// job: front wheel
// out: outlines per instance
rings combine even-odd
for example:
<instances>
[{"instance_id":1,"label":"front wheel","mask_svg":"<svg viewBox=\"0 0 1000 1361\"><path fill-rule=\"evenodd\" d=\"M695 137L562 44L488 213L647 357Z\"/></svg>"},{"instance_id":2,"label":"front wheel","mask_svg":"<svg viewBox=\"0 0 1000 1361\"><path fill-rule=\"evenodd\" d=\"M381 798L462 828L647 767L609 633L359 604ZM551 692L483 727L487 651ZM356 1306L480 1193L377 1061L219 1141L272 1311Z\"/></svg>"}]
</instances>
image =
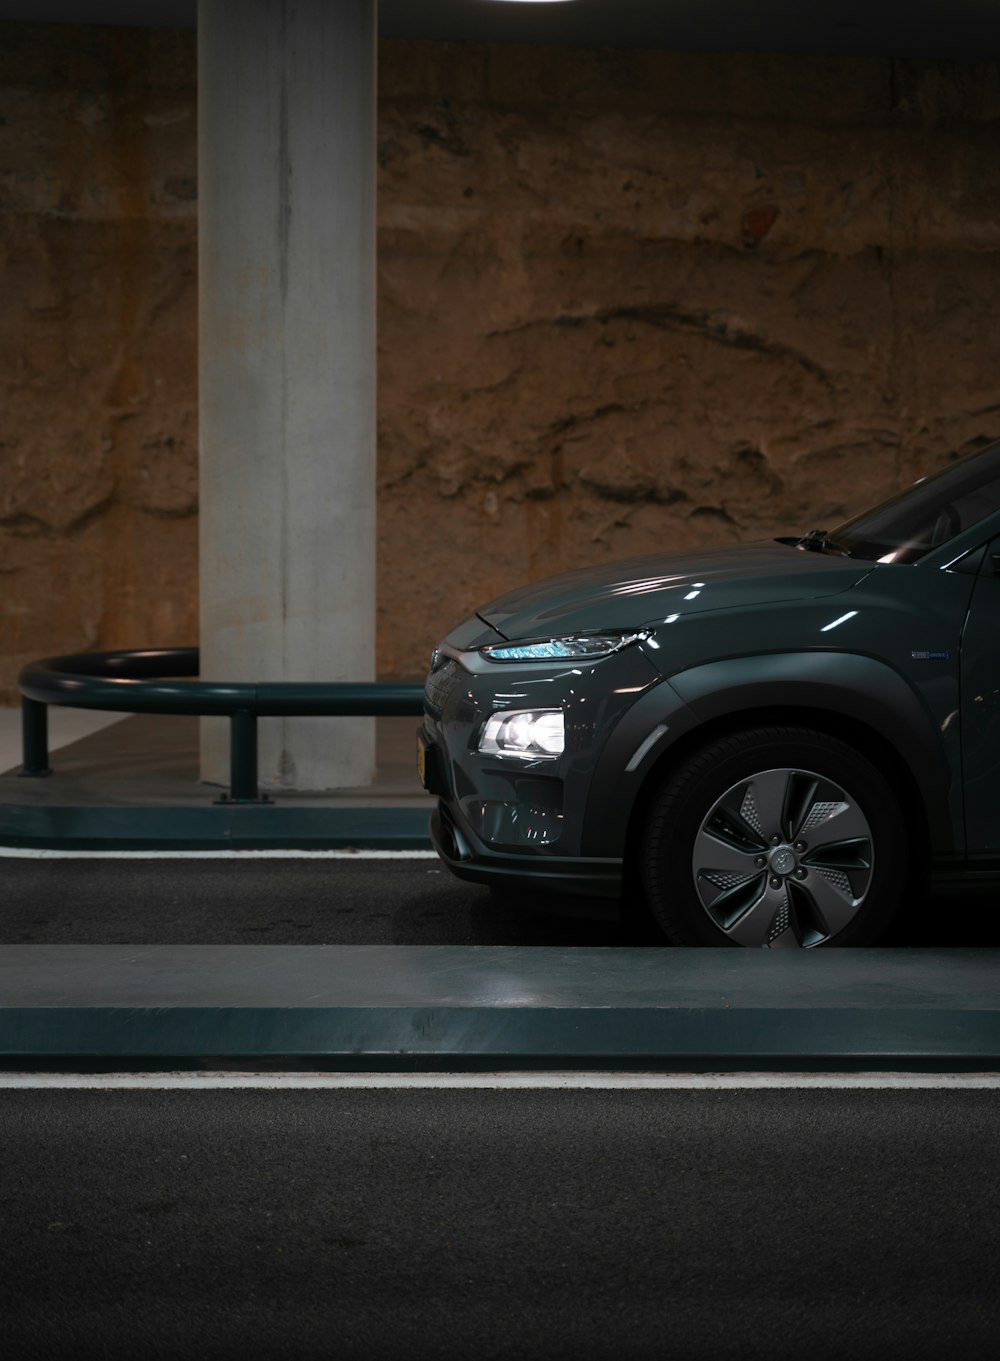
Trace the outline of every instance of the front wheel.
<instances>
[{"instance_id":1,"label":"front wheel","mask_svg":"<svg viewBox=\"0 0 1000 1361\"><path fill-rule=\"evenodd\" d=\"M641 846L642 873L647 900L660 929L675 944L770 948L869 945L879 938L891 921L906 887L909 839L895 794L874 764L849 745L822 732L802 728L778 727L747 730L714 741L669 773L655 795L646 817Z\"/></svg>"}]
</instances>

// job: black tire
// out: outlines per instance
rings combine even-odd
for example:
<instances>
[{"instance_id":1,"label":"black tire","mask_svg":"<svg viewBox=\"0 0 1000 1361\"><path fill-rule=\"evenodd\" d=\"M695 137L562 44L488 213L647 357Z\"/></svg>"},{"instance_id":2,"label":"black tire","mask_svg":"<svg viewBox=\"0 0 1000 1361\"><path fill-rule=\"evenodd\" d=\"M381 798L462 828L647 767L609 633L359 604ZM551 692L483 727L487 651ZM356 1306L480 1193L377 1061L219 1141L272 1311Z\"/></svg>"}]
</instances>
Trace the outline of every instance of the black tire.
<instances>
[{"instance_id":1,"label":"black tire","mask_svg":"<svg viewBox=\"0 0 1000 1361\"><path fill-rule=\"evenodd\" d=\"M744 730L711 742L667 774L648 807L639 848L645 897L659 928L677 945L807 946L857 946L873 944L889 926L908 884L909 842L905 820L893 790L874 764L847 743L808 728L774 726Z\"/></svg>"}]
</instances>

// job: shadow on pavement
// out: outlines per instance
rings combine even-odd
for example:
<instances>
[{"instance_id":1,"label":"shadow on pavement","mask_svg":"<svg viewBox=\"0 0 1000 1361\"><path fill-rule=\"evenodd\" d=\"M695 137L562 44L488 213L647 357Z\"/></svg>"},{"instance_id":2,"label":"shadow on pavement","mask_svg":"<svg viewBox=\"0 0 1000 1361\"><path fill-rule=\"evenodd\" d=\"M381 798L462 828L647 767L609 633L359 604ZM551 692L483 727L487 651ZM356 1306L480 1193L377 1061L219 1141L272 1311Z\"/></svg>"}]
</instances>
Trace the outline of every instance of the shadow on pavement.
<instances>
[{"instance_id":1,"label":"shadow on pavement","mask_svg":"<svg viewBox=\"0 0 1000 1361\"><path fill-rule=\"evenodd\" d=\"M461 882L431 861L376 861L358 860L220 860L0 859L0 944L150 944L334 944L592 946L659 944L657 932L640 922L599 921L553 912L544 899L519 897L497 900L487 889ZM938 893L909 903L882 943L886 947L995 947L1000 945L1000 894Z\"/></svg>"}]
</instances>

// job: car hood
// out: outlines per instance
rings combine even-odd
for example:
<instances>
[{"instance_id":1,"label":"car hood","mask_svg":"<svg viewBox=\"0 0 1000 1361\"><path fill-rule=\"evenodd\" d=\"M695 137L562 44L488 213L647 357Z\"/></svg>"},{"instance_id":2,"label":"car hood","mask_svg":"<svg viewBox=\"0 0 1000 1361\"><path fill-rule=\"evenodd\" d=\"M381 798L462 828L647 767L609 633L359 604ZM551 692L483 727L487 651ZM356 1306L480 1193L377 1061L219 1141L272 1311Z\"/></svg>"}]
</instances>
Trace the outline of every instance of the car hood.
<instances>
[{"instance_id":1,"label":"car hood","mask_svg":"<svg viewBox=\"0 0 1000 1361\"><path fill-rule=\"evenodd\" d=\"M654 555L586 568L537 582L505 595L478 609L478 617L507 639L529 639L576 631L642 627L665 619L670 615L833 595L854 585L872 570L873 563L805 551L772 541L707 550L686 551L672 555Z\"/></svg>"}]
</instances>

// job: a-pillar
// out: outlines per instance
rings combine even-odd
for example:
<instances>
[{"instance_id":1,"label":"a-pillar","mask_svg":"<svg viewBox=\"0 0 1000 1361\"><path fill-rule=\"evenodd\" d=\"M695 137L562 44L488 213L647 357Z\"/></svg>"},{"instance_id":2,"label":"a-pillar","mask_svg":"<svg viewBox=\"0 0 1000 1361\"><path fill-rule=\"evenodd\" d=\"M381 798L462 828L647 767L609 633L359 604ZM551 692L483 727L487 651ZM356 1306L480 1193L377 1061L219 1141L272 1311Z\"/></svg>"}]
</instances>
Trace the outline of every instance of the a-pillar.
<instances>
[{"instance_id":1,"label":"a-pillar","mask_svg":"<svg viewBox=\"0 0 1000 1361\"><path fill-rule=\"evenodd\" d=\"M198 0L201 675L206 679L242 681L360 681L374 678L375 578L375 0ZM264 719L260 725L261 785L311 790L367 783L374 769L374 733L371 719ZM224 718L202 720L202 779L228 783L228 730Z\"/></svg>"}]
</instances>

